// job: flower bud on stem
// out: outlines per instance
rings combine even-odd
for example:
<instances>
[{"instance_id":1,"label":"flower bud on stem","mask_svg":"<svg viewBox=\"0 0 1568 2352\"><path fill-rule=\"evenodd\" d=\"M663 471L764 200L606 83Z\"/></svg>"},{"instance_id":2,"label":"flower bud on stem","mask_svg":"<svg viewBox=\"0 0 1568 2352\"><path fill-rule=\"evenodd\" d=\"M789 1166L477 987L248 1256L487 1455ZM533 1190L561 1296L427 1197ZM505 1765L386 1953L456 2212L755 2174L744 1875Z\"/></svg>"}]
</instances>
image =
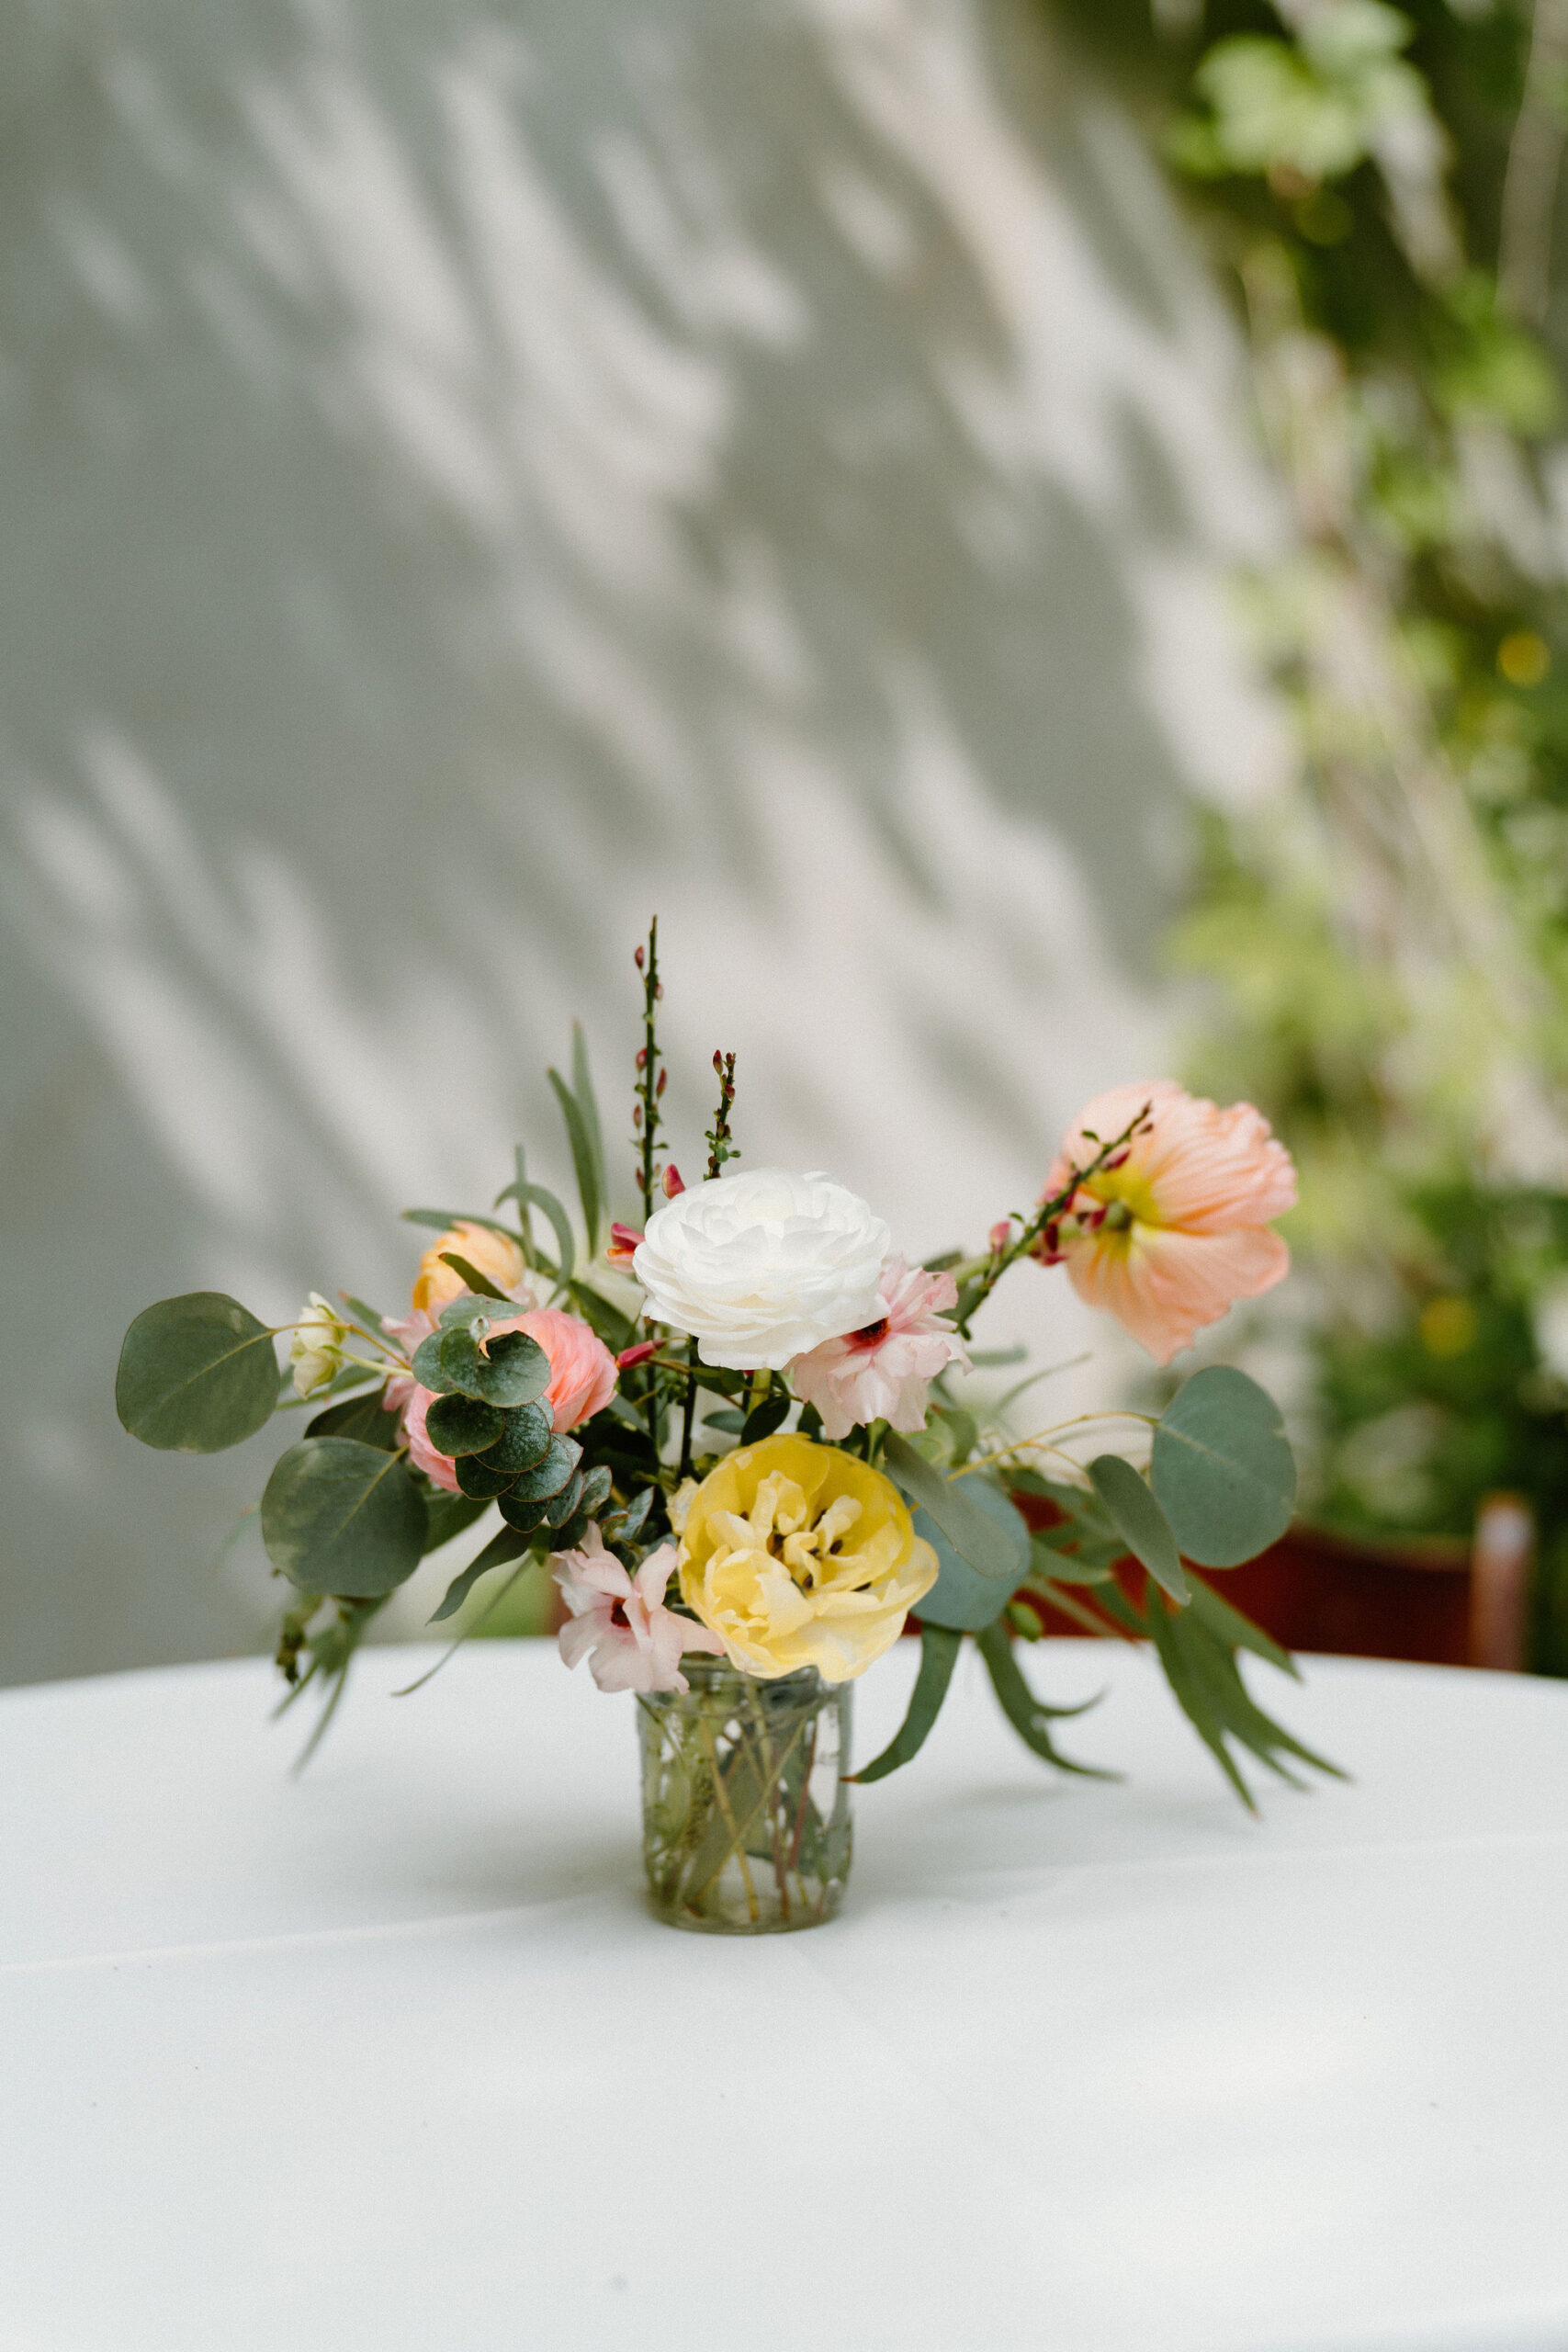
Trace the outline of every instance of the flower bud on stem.
<instances>
[{"instance_id":1,"label":"flower bud on stem","mask_svg":"<svg viewBox=\"0 0 1568 2352\"><path fill-rule=\"evenodd\" d=\"M962 1288L954 1327L967 1340L973 1317L1010 1266L1032 1250L1038 1238L1061 1221L1081 1186L1095 1175L1121 1162L1125 1148L1148 1119L1151 1105L1145 1102L1120 1134L1102 1145L1088 1166L1073 1169L1065 1185L1039 1204L1030 1217L1015 1219L1020 1227L1018 1237L998 1249L996 1245L997 1227L992 1228L990 1257ZM1055 1240L1047 1244L1055 1252Z\"/></svg>"}]
</instances>

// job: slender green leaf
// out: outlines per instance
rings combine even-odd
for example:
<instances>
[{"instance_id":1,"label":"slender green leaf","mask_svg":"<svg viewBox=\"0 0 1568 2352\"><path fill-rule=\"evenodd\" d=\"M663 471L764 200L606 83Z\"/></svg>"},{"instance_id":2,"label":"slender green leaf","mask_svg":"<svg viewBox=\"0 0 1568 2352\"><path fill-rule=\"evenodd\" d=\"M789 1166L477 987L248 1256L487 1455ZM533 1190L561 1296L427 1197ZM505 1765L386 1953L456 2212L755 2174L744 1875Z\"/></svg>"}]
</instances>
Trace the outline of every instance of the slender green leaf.
<instances>
[{"instance_id":1,"label":"slender green leaf","mask_svg":"<svg viewBox=\"0 0 1568 2352\"><path fill-rule=\"evenodd\" d=\"M515 1199L525 1218L529 1205L536 1206L544 1213L555 1234L558 1253L558 1280L564 1285L570 1285L575 1268L575 1243L569 1217L559 1199L548 1189L529 1181L508 1185L496 1196L496 1204L509 1198Z\"/></svg>"},{"instance_id":2,"label":"slender green leaf","mask_svg":"<svg viewBox=\"0 0 1568 2352\"><path fill-rule=\"evenodd\" d=\"M1213 1366L1194 1374L1167 1409L1154 1434L1151 1482L1182 1554L1199 1566L1220 1568L1239 1565L1279 1539L1289 1526L1296 1492L1295 1468L1278 1408L1258 1384L1234 1367Z\"/></svg>"},{"instance_id":3,"label":"slender green leaf","mask_svg":"<svg viewBox=\"0 0 1568 2352\"><path fill-rule=\"evenodd\" d=\"M306 1438L280 1456L264 1492L261 1513L263 1539L272 1563L303 1590L355 1599L380 1598L404 1581L417 1565L423 1549L428 1520L424 1501L400 1461L378 1449L340 1437Z\"/></svg>"},{"instance_id":4,"label":"slender green leaf","mask_svg":"<svg viewBox=\"0 0 1568 2352\"><path fill-rule=\"evenodd\" d=\"M976 1476L966 1481L971 1499L994 1519L1011 1549L1012 1567L1006 1577L981 1575L960 1555L945 1534L922 1506L914 1513L915 1531L934 1547L940 1564L937 1582L917 1605L920 1621L953 1630L977 1631L997 1618L1031 1569L1032 1556L1028 1528L1012 1504L989 1481Z\"/></svg>"},{"instance_id":5,"label":"slender green leaf","mask_svg":"<svg viewBox=\"0 0 1568 2352\"><path fill-rule=\"evenodd\" d=\"M1299 1681L1300 1672L1292 1656L1249 1619L1221 1598L1201 1577L1191 1577L1191 1606L1198 1620L1224 1645L1247 1650Z\"/></svg>"},{"instance_id":6,"label":"slender green leaf","mask_svg":"<svg viewBox=\"0 0 1568 2352\"><path fill-rule=\"evenodd\" d=\"M596 1182L596 1195L602 1222L608 1216L608 1184L602 1126L592 1080L586 1042L581 1023L573 1021L572 1090L589 1142ZM598 1236L596 1231L590 1238L591 1254L597 1250Z\"/></svg>"},{"instance_id":7,"label":"slender green leaf","mask_svg":"<svg viewBox=\"0 0 1568 2352\"><path fill-rule=\"evenodd\" d=\"M578 1101L554 1067L546 1072L557 1098L566 1125L591 1258L596 1254L602 1211L602 1196L599 1172L595 1160L592 1143Z\"/></svg>"},{"instance_id":8,"label":"slender green leaf","mask_svg":"<svg viewBox=\"0 0 1568 2352\"><path fill-rule=\"evenodd\" d=\"M884 1464L909 1497L935 1521L960 1556L981 1576L1012 1579L1011 1590L1024 1571L1017 1566L1018 1544L1011 1529L968 1493L975 1476L950 1481L896 1431L888 1431L884 1447Z\"/></svg>"},{"instance_id":9,"label":"slender green leaf","mask_svg":"<svg viewBox=\"0 0 1568 2352\"><path fill-rule=\"evenodd\" d=\"M1179 1604L1185 1605L1190 1596L1170 1525L1145 1480L1121 1456L1106 1453L1089 1464L1088 1474L1124 1543L1159 1585Z\"/></svg>"},{"instance_id":10,"label":"slender green leaf","mask_svg":"<svg viewBox=\"0 0 1568 2352\"><path fill-rule=\"evenodd\" d=\"M209 1454L237 1445L265 1425L277 1405L279 1373L271 1331L238 1302L223 1294L198 1292L158 1302L136 1317L125 1335L116 1377L116 1408L124 1428L146 1445L157 1449Z\"/></svg>"},{"instance_id":11,"label":"slender green leaf","mask_svg":"<svg viewBox=\"0 0 1568 2352\"><path fill-rule=\"evenodd\" d=\"M371 1338L378 1338L382 1332L384 1319L378 1311L345 1290L338 1294L352 1314Z\"/></svg>"},{"instance_id":12,"label":"slender green leaf","mask_svg":"<svg viewBox=\"0 0 1568 2352\"><path fill-rule=\"evenodd\" d=\"M457 1251L450 1250L440 1252L441 1261L458 1273L471 1294L515 1306L515 1303L465 1257Z\"/></svg>"},{"instance_id":13,"label":"slender green leaf","mask_svg":"<svg viewBox=\"0 0 1568 2352\"><path fill-rule=\"evenodd\" d=\"M435 1624L454 1616L481 1577L493 1568L515 1561L529 1550L529 1537L511 1528L503 1528L487 1544L471 1563L454 1578L440 1604L427 1622Z\"/></svg>"},{"instance_id":14,"label":"slender green leaf","mask_svg":"<svg viewBox=\"0 0 1568 2352\"><path fill-rule=\"evenodd\" d=\"M638 1335L637 1324L581 1280L573 1279L568 1286L571 1301L577 1311L612 1351L617 1354L635 1343Z\"/></svg>"},{"instance_id":15,"label":"slender green leaf","mask_svg":"<svg viewBox=\"0 0 1568 2352\"><path fill-rule=\"evenodd\" d=\"M949 1687L963 1637L960 1632L934 1624L922 1626L920 1663L909 1705L899 1731L878 1757L857 1772L845 1777L862 1785L881 1780L911 1759L922 1746L941 1709Z\"/></svg>"},{"instance_id":16,"label":"slender green leaf","mask_svg":"<svg viewBox=\"0 0 1568 2352\"><path fill-rule=\"evenodd\" d=\"M1059 1770L1077 1775L1111 1780L1121 1776L1080 1764L1064 1756L1055 1746L1048 1728L1050 1722L1066 1714L1080 1713L1084 1709L1055 1710L1038 1700L1021 1669L1006 1630L998 1622L985 1629L976 1638L998 1698L1010 1724L1032 1752Z\"/></svg>"}]
</instances>

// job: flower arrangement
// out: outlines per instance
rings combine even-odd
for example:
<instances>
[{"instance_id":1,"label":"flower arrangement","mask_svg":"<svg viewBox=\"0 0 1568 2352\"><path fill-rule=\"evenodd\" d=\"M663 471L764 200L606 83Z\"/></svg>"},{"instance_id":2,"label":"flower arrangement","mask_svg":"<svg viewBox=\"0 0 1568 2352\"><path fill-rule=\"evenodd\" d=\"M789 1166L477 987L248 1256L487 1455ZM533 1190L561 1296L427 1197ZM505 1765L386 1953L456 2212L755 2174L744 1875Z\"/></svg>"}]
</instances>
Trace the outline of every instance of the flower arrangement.
<instances>
[{"instance_id":1,"label":"flower arrangement","mask_svg":"<svg viewBox=\"0 0 1568 2352\"><path fill-rule=\"evenodd\" d=\"M1058 1267L1163 1365L1234 1303L1280 1281L1289 1256L1270 1224L1294 1199L1291 1159L1250 1105L1220 1110L1167 1081L1112 1089L1074 1122L1033 1208L999 1218L981 1249L909 1264L872 1207L828 1174L736 1168L734 1055L715 1053L719 1091L704 1179L687 1187L665 1150L657 924L636 954L645 999L634 1114L640 1228L611 1221L599 1114L580 1031L570 1081L551 1069L575 1170L581 1221L528 1174L524 1153L489 1215L415 1208L405 1216L438 1234L421 1260L406 1316L311 1293L278 1367L273 1329L230 1296L204 1292L158 1303L132 1322L120 1358L116 1401L125 1428L150 1446L206 1453L241 1442L278 1411L312 1413L266 1481L260 1528L273 1566L295 1589L276 1654L292 1698L315 1682L328 1693L321 1736L370 1620L425 1555L494 1510L497 1529L451 1583L431 1622L449 1621L488 1579L492 1608L520 1575L548 1566L563 1606L559 1652L605 1690L639 1694L649 1871L657 1905L681 1924L722 1928L801 1925L835 1908L848 1865L848 1783L883 1778L915 1756L941 1709L964 1638L975 1639L1006 1715L1038 1758L1072 1771L1016 1654L1057 1611L1087 1630L1152 1640L1177 1700L1247 1803L1235 1747L1289 1777L1288 1757L1329 1768L1255 1706L1238 1673L1238 1651L1290 1662L1192 1570L1236 1566L1282 1533L1293 1506L1294 1469L1275 1405L1245 1374L1213 1366L1189 1378L1161 1416L1094 1416L1018 1438L1006 1419L1027 1380L983 1416L964 1401L976 1313L1015 1266ZM908 1715L889 1747L849 1774L851 1686L915 1621L922 1650ZM1137 1460L1106 1450L1081 1464L1066 1443L1099 1419L1140 1428Z\"/></svg>"}]
</instances>

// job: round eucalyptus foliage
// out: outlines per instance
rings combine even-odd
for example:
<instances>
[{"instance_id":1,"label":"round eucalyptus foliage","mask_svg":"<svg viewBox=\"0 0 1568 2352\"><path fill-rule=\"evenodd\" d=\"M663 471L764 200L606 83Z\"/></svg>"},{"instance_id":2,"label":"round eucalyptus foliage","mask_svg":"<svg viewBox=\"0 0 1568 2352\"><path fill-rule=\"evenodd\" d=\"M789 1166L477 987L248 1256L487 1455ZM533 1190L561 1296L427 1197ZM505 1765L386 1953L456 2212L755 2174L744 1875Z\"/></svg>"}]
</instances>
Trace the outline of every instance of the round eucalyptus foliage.
<instances>
[{"instance_id":1,"label":"round eucalyptus foliage","mask_svg":"<svg viewBox=\"0 0 1568 2352\"><path fill-rule=\"evenodd\" d=\"M200 1292L158 1302L138 1316L126 1332L117 1374L115 1396L118 1414L128 1432L152 1448L209 1454L239 1444L268 1420L278 1398L279 1374L270 1330L238 1302L223 1294Z\"/></svg>"},{"instance_id":2,"label":"round eucalyptus foliage","mask_svg":"<svg viewBox=\"0 0 1568 2352\"><path fill-rule=\"evenodd\" d=\"M1192 1375L1166 1411L1155 1432L1150 1472L1152 1487L1183 1555L1201 1566L1223 1568L1240 1565L1279 1539L1290 1525L1296 1492L1295 1466L1278 1408L1259 1385L1234 1367L1212 1366Z\"/></svg>"},{"instance_id":3,"label":"round eucalyptus foliage","mask_svg":"<svg viewBox=\"0 0 1568 2352\"><path fill-rule=\"evenodd\" d=\"M271 1561L302 1590L348 1598L378 1598L393 1590L412 1574L423 1552L428 1523L425 1502L399 1457L348 1438L308 1438L285 1452L276 1465L262 1498L261 1520L264 1543Z\"/></svg>"}]
</instances>

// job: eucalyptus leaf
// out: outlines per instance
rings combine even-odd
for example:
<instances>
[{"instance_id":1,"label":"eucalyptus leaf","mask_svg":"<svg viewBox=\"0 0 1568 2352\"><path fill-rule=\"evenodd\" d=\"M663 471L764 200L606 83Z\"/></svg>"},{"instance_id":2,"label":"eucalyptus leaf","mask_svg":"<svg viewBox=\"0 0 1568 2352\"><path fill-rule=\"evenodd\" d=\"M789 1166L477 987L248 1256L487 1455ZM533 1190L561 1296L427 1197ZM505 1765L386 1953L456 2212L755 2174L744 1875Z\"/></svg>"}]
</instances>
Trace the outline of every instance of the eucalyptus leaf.
<instances>
[{"instance_id":1,"label":"eucalyptus leaf","mask_svg":"<svg viewBox=\"0 0 1568 2352\"><path fill-rule=\"evenodd\" d=\"M1114 1779L1120 1776L1079 1764L1065 1757L1055 1746L1048 1727L1052 1720L1085 1711L1081 1708L1052 1709L1037 1699L1021 1670L1004 1626L996 1623L976 1637L996 1694L1010 1724L1034 1754L1061 1770L1085 1777Z\"/></svg>"},{"instance_id":2,"label":"eucalyptus leaf","mask_svg":"<svg viewBox=\"0 0 1568 2352\"><path fill-rule=\"evenodd\" d=\"M548 1498L525 1498L510 1491L499 1498L498 1507L510 1530L526 1534L532 1533L543 1523Z\"/></svg>"},{"instance_id":3,"label":"eucalyptus leaf","mask_svg":"<svg viewBox=\"0 0 1568 2352\"><path fill-rule=\"evenodd\" d=\"M1106 1453L1089 1464L1089 1476L1126 1545L1159 1585L1178 1603L1185 1606L1190 1596L1170 1525L1145 1480L1121 1456Z\"/></svg>"},{"instance_id":4,"label":"eucalyptus leaf","mask_svg":"<svg viewBox=\"0 0 1568 2352\"><path fill-rule=\"evenodd\" d=\"M347 1398L317 1414L306 1426L306 1437L334 1435L348 1438L391 1453L400 1443L400 1414L382 1409L380 1387L367 1394Z\"/></svg>"},{"instance_id":5,"label":"eucalyptus leaf","mask_svg":"<svg viewBox=\"0 0 1568 2352\"><path fill-rule=\"evenodd\" d=\"M1296 1494L1296 1470L1278 1408L1267 1393L1246 1374L1232 1367L1212 1366L1193 1374L1167 1409L1154 1434L1151 1483L1182 1555L1199 1566L1220 1568L1240 1565L1279 1539L1290 1525Z\"/></svg>"},{"instance_id":6,"label":"eucalyptus leaf","mask_svg":"<svg viewBox=\"0 0 1568 2352\"><path fill-rule=\"evenodd\" d=\"M578 1508L586 1518L595 1518L610 1497L612 1486L612 1475L607 1465L600 1464L586 1472Z\"/></svg>"},{"instance_id":7,"label":"eucalyptus leaf","mask_svg":"<svg viewBox=\"0 0 1568 2352\"><path fill-rule=\"evenodd\" d=\"M425 1556L439 1549L472 1526L484 1514L491 1498L477 1498L435 1489L425 1494L427 1527L423 1549Z\"/></svg>"},{"instance_id":8,"label":"eucalyptus leaf","mask_svg":"<svg viewBox=\"0 0 1568 2352\"><path fill-rule=\"evenodd\" d=\"M991 1517L1010 1550L1012 1566L1007 1576L981 1575L964 1560L923 1507L914 1512L915 1531L934 1547L941 1566L936 1585L916 1604L921 1622L953 1630L978 1631L998 1616L1032 1566L1029 1529L1015 1507L988 1481L976 1476L965 1482L971 1490L970 1499Z\"/></svg>"},{"instance_id":9,"label":"eucalyptus leaf","mask_svg":"<svg viewBox=\"0 0 1568 2352\"><path fill-rule=\"evenodd\" d=\"M441 1602L427 1622L433 1624L443 1622L456 1613L481 1577L494 1567L510 1564L523 1555L529 1548L529 1537L511 1528L503 1528L483 1548L472 1562L454 1578Z\"/></svg>"},{"instance_id":10,"label":"eucalyptus leaf","mask_svg":"<svg viewBox=\"0 0 1568 2352\"><path fill-rule=\"evenodd\" d=\"M884 1447L884 1464L909 1497L935 1521L959 1555L982 1577L1013 1579L1010 1591L1023 1571L1015 1571L1018 1544L1011 1529L966 1491L975 1482L974 1476L950 1481L896 1431L888 1431Z\"/></svg>"},{"instance_id":11,"label":"eucalyptus leaf","mask_svg":"<svg viewBox=\"0 0 1568 2352\"><path fill-rule=\"evenodd\" d=\"M503 1414L501 1433L481 1454L482 1466L513 1478L539 1464L548 1446L554 1429L549 1407L536 1402L517 1407Z\"/></svg>"},{"instance_id":12,"label":"eucalyptus leaf","mask_svg":"<svg viewBox=\"0 0 1568 2352\"><path fill-rule=\"evenodd\" d=\"M454 1458L485 1453L500 1438L505 1427L505 1417L500 1408L470 1394L442 1394L434 1398L427 1410L425 1429L431 1443L439 1453Z\"/></svg>"},{"instance_id":13,"label":"eucalyptus leaf","mask_svg":"<svg viewBox=\"0 0 1568 2352\"><path fill-rule=\"evenodd\" d=\"M380 1598L406 1580L423 1555L428 1521L424 1500L399 1458L350 1439L329 1436L305 1439L282 1454L266 1485L260 1510L263 1538L270 1560L302 1590L354 1599Z\"/></svg>"},{"instance_id":14,"label":"eucalyptus leaf","mask_svg":"<svg viewBox=\"0 0 1568 2352\"><path fill-rule=\"evenodd\" d=\"M551 1374L548 1356L534 1339L523 1331L496 1334L482 1345L464 1329L447 1331L440 1340L439 1358L444 1385L505 1409L533 1402L543 1394Z\"/></svg>"},{"instance_id":15,"label":"eucalyptus leaf","mask_svg":"<svg viewBox=\"0 0 1568 2352\"><path fill-rule=\"evenodd\" d=\"M847 1778L863 1785L883 1779L912 1758L923 1744L939 1713L952 1679L963 1636L959 1632L931 1623L922 1626L920 1664L904 1722L890 1744L874 1760Z\"/></svg>"},{"instance_id":16,"label":"eucalyptus leaf","mask_svg":"<svg viewBox=\"0 0 1568 2352\"><path fill-rule=\"evenodd\" d=\"M575 1473L581 1459L582 1448L575 1440L565 1436L552 1436L540 1461L515 1481L508 1499L515 1499L520 1503L536 1500L543 1502L558 1494Z\"/></svg>"},{"instance_id":17,"label":"eucalyptus leaf","mask_svg":"<svg viewBox=\"0 0 1568 2352\"><path fill-rule=\"evenodd\" d=\"M482 1501L496 1501L507 1494L514 1483L516 1474L490 1467L481 1456L470 1454L454 1458L454 1472L460 1493L473 1499Z\"/></svg>"},{"instance_id":18,"label":"eucalyptus leaf","mask_svg":"<svg viewBox=\"0 0 1568 2352\"><path fill-rule=\"evenodd\" d=\"M224 1294L198 1292L158 1302L135 1317L125 1335L117 1372L115 1397L118 1418L130 1434L152 1448L204 1454L229 1449L255 1433L270 1419L278 1398L279 1373L271 1331L238 1302Z\"/></svg>"},{"instance_id":19,"label":"eucalyptus leaf","mask_svg":"<svg viewBox=\"0 0 1568 2352\"><path fill-rule=\"evenodd\" d=\"M544 1514L546 1522L553 1529L559 1529L577 1514L585 1484L582 1473L576 1470L561 1492L547 1501Z\"/></svg>"}]
</instances>

